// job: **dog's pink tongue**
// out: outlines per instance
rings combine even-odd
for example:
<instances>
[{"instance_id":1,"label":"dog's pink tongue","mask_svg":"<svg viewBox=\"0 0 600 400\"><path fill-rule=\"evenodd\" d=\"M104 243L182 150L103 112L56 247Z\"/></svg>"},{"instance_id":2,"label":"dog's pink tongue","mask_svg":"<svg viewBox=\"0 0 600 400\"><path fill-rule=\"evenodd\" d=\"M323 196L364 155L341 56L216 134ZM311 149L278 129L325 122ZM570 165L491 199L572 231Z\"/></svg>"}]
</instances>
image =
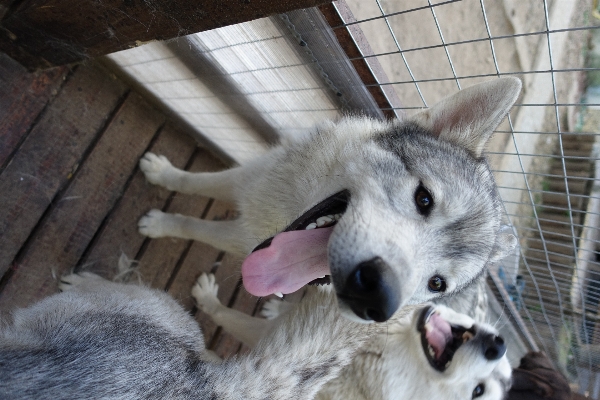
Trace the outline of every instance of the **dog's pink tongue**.
<instances>
[{"instance_id":1,"label":"dog's pink tongue","mask_svg":"<svg viewBox=\"0 0 600 400\"><path fill-rule=\"evenodd\" d=\"M452 333L450 324L446 321L438 314L434 313L429 320L426 327L426 338L429 344L431 345L435 352L435 358L438 359L444 351L447 343L449 343L452 339Z\"/></svg>"},{"instance_id":2,"label":"dog's pink tongue","mask_svg":"<svg viewBox=\"0 0 600 400\"><path fill-rule=\"evenodd\" d=\"M327 258L327 243L333 229L333 227L308 230L294 231L280 233L274 237L269 247L257 251L249 255L242 264L242 274L244 286L248 292L256 296L266 296L278 292L285 294L294 292L313 280L329 274L329 270Z\"/></svg>"}]
</instances>

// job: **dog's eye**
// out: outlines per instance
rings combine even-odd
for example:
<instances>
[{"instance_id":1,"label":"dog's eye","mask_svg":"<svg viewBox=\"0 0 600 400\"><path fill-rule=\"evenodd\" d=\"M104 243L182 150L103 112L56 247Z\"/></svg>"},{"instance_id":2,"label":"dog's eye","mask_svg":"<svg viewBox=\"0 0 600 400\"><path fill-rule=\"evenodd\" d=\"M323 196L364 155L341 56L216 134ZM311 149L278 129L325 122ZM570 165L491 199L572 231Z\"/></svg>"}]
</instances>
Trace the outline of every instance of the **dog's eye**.
<instances>
[{"instance_id":1,"label":"dog's eye","mask_svg":"<svg viewBox=\"0 0 600 400\"><path fill-rule=\"evenodd\" d=\"M431 277L428 282L428 287L431 292L445 292L446 290L446 283L444 279L438 275L434 275L436 276Z\"/></svg>"},{"instance_id":2,"label":"dog's eye","mask_svg":"<svg viewBox=\"0 0 600 400\"><path fill-rule=\"evenodd\" d=\"M419 184L414 197L415 201L418 211L421 215L428 215L434 203L432 195L429 192L422 184Z\"/></svg>"},{"instance_id":3,"label":"dog's eye","mask_svg":"<svg viewBox=\"0 0 600 400\"><path fill-rule=\"evenodd\" d=\"M485 391L485 386L484 384L480 384L476 386L476 387L473 391L472 398L474 399L483 395Z\"/></svg>"}]
</instances>

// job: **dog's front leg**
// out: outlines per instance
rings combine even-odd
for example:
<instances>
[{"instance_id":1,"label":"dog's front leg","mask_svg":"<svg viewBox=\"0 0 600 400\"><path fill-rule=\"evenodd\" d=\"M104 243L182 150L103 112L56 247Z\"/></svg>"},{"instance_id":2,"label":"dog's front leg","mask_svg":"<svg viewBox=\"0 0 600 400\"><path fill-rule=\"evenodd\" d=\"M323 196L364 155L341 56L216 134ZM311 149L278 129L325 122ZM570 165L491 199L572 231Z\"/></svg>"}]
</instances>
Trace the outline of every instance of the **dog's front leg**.
<instances>
[{"instance_id":1,"label":"dog's front leg","mask_svg":"<svg viewBox=\"0 0 600 400\"><path fill-rule=\"evenodd\" d=\"M159 156L149 152L140 159L139 166L149 182L162 186L170 190L190 194L197 194L222 200L232 202L237 201L236 191L242 170L240 167L228 169L223 171L215 172L197 172L195 173L181 170L173 166L165 156Z\"/></svg>"},{"instance_id":2,"label":"dog's front leg","mask_svg":"<svg viewBox=\"0 0 600 400\"><path fill-rule=\"evenodd\" d=\"M167 237L175 237L184 239L201 241L222 250L238 254L247 254L256 244L252 242L243 234L244 229L239 220L217 221L210 221L184 215L165 213L156 209L152 209L144 216L139 220L138 225L139 232L144 235L152 238Z\"/></svg>"},{"instance_id":3,"label":"dog's front leg","mask_svg":"<svg viewBox=\"0 0 600 400\"><path fill-rule=\"evenodd\" d=\"M255 318L236 310L224 306L219 300L217 296L218 286L215 282L215 278L213 274L202 274L197 280L192 290L192 295L198 307L210 316L213 321L246 345L253 348L268 330L270 329L272 322L261 318Z\"/></svg>"},{"instance_id":4,"label":"dog's front leg","mask_svg":"<svg viewBox=\"0 0 600 400\"><path fill-rule=\"evenodd\" d=\"M311 291L297 306L279 318L266 335L252 350L248 356L226 361L205 373L207 381L215 381L213 398L224 399L289 399L304 400L313 399L324 384L339 375L340 371L351 362L358 349L369 336L372 325L353 323L340 315L333 291L316 289Z\"/></svg>"}]
</instances>

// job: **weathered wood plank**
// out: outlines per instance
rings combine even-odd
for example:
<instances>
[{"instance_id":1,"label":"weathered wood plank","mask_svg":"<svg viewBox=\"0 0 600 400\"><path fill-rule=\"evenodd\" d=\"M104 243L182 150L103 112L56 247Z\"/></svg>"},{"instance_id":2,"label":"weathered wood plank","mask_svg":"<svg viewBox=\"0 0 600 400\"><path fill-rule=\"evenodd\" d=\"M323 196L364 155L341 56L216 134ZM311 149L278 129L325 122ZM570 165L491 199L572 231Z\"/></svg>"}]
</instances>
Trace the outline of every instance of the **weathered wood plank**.
<instances>
[{"instance_id":1,"label":"weathered wood plank","mask_svg":"<svg viewBox=\"0 0 600 400\"><path fill-rule=\"evenodd\" d=\"M189 245L190 241L176 238L160 238L151 240L144 252L139 258L139 271L144 281L150 283L151 287L161 288L165 288L172 274L173 269L180 259L182 254ZM169 206L165 211L167 212L200 217L206 212L209 198L201 196L194 196L177 193ZM203 171L215 171L223 168L223 164L220 162L204 149L200 149L197 153L192 165L189 170L198 172ZM139 213L138 218L144 214Z\"/></svg>"},{"instance_id":2,"label":"weathered wood plank","mask_svg":"<svg viewBox=\"0 0 600 400\"><path fill-rule=\"evenodd\" d=\"M191 289L197 277L203 272L209 273L211 270L216 269L215 264L219 257L222 251L202 242L192 241L189 250L182 262L173 281L168 289L169 293L176 297L186 309L191 310L194 305L191 295ZM225 202L214 201L205 217L206 220L218 220L223 219L230 213L233 207ZM228 297L225 301L229 301Z\"/></svg>"},{"instance_id":3,"label":"weathered wood plank","mask_svg":"<svg viewBox=\"0 0 600 400\"><path fill-rule=\"evenodd\" d=\"M191 296L191 289L198 276L203 272L208 273L218 268L215 263L223 252L205 243L194 241L186 254L172 283L168 289L169 293L175 297L187 310L191 310L195 307ZM207 220L224 219L230 214L233 207L227 203L214 201L205 217ZM209 343L217 327L212 322L206 315L202 315L197 318L203 331L207 345ZM233 290L229 290L229 287L219 289L219 297L226 305L230 300ZM217 280L221 277L218 275Z\"/></svg>"},{"instance_id":4,"label":"weathered wood plank","mask_svg":"<svg viewBox=\"0 0 600 400\"><path fill-rule=\"evenodd\" d=\"M176 0L157 2L109 0L100 1L88 0L25 0L2 21L2 27L10 34L0 38L0 48L14 58L32 68L45 67L48 63L52 65L62 65L91 58L136 46L144 42L155 40L164 40L184 35L251 20L296 9L311 7L326 3L326 0L290 0L272 1L264 0L252 1L240 0L225 2L218 0L195 2Z\"/></svg>"},{"instance_id":5,"label":"weathered wood plank","mask_svg":"<svg viewBox=\"0 0 600 400\"><path fill-rule=\"evenodd\" d=\"M101 69L94 67L81 67L66 84L23 143L8 165L0 175L0 193L2 193L4 206L0 208L0 232L4 232L0 241L0 276L8 269L17 253L59 190L68 183L72 173L78 168L82 156L93 143L99 130L105 125L110 114L121 100L126 88L121 82L113 79Z\"/></svg>"},{"instance_id":6,"label":"weathered wood plank","mask_svg":"<svg viewBox=\"0 0 600 400\"><path fill-rule=\"evenodd\" d=\"M4 54L0 53L0 134L2 138L0 149L0 168L6 164L10 155L14 152L44 108L60 88L69 71L66 67L53 68L42 72L29 73L25 68Z\"/></svg>"},{"instance_id":7,"label":"weathered wood plank","mask_svg":"<svg viewBox=\"0 0 600 400\"><path fill-rule=\"evenodd\" d=\"M136 171L127 189L117 205L108 217L101 232L97 233L98 238L86 255L80 260L79 265L86 269L107 277L114 275L118 259L123 252L130 260L136 256L146 238L138 233L137 222L140 216L152 208L162 208L171 194L168 190L159 186L149 184L140 170L136 167ZM149 150L157 154L165 155L176 167L181 168L185 167L196 148L196 143L190 136L186 135L168 123Z\"/></svg>"},{"instance_id":8,"label":"weathered wood plank","mask_svg":"<svg viewBox=\"0 0 600 400\"><path fill-rule=\"evenodd\" d=\"M187 310L192 310L195 305L191 296L191 289L197 278L202 272L210 273L218 259L221 251L207 244L199 242L193 242L180 267L174 280L167 291L178 300L181 305ZM210 211L206 218L211 218Z\"/></svg>"},{"instance_id":9,"label":"weathered wood plank","mask_svg":"<svg viewBox=\"0 0 600 400\"><path fill-rule=\"evenodd\" d=\"M61 275L73 268L88 245L105 216L122 194L139 158L144 152L165 118L156 111L136 93L130 93L124 102L66 190L55 202L24 250L19 256L14 266L13 274L0 294L0 311L16 307L26 306L56 291L55 281L52 277L51 270L57 275Z\"/></svg>"},{"instance_id":10,"label":"weathered wood plank","mask_svg":"<svg viewBox=\"0 0 600 400\"><path fill-rule=\"evenodd\" d=\"M219 256L223 252L205 243L194 241L190 241L190 245L189 250L183 259L177 271L169 277L169 281L167 289L171 294L177 298L186 309L192 309L194 304L190 294L191 287L201 272L210 272L213 268ZM232 206L223 202L213 201L204 218L207 220L217 220L224 219L230 213Z\"/></svg>"}]
</instances>

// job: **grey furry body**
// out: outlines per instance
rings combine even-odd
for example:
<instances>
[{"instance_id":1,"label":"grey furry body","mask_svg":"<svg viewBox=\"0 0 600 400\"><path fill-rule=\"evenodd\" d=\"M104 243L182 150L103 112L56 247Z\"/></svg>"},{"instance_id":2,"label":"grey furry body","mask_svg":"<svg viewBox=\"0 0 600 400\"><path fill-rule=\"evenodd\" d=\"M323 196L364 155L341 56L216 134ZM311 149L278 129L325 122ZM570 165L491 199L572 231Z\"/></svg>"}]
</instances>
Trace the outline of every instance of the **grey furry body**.
<instances>
[{"instance_id":1,"label":"grey furry body","mask_svg":"<svg viewBox=\"0 0 600 400\"><path fill-rule=\"evenodd\" d=\"M139 221L140 232L151 237L173 236L203 241L224 250L246 255L267 238L274 237L270 249L289 224L335 193L345 191L350 196L347 205L327 239L320 242L324 259L314 263L325 263L334 285L343 314L351 318L373 319L384 320L401 306L429 301L461 291L483 273L486 264L503 258L517 243L513 235L499 231L502 212L492 173L483 154L485 144L519 95L521 84L516 78L501 78L465 89L433 106L402 121L378 121L358 116L349 116L337 122L324 123L311 133L275 147L262 157L243 166L214 173L191 173L174 168L165 157L147 153L139 164L149 181L180 192L201 194L233 202L239 210L240 218L230 221L209 221L153 210ZM245 286L253 295L262 296L278 292L289 293L298 288L283 283L288 275L275 267L301 265L294 259L286 263L274 262L274 267L257 276L250 260L262 257L256 264L267 265L268 257L256 252L247 257L242 268ZM366 293L361 286L359 276L365 265L374 273L376 290ZM416 205L416 193L422 189L427 191L431 207L424 211ZM440 276L445 282L444 291L432 292L428 287L429 280ZM264 284L274 274L278 277L272 284ZM292 245L282 253L294 253ZM351 284L359 280L358 289Z\"/></svg>"},{"instance_id":2,"label":"grey furry body","mask_svg":"<svg viewBox=\"0 0 600 400\"><path fill-rule=\"evenodd\" d=\"M50 297L31 307L14 311L12 323L3 326L0 336L0 399L61 399L84 398L131 399L311 399L322 384L337 375L366 337L368 326L353 324L338 315L332 295L323 290L312 293L325 305L316 309L307 303L302 303L291 314L288 326L276 327L267 334L270 339L268 344L257 346L249 355L221 362L204 348L203 336L196 321L166 293L144 287L109 282L92 274L66 276L62 287L68 291Z\"/></svg>"}]
</instances>

